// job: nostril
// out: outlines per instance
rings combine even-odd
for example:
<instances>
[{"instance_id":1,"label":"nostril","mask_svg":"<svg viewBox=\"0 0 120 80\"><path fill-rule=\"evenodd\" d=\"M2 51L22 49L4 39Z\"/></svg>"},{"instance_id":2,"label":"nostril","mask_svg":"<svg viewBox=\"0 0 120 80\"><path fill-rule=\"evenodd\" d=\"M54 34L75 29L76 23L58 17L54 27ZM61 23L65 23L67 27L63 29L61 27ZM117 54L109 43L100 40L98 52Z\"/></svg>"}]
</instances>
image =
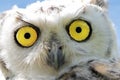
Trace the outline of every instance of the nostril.
<instances>
[{"instance_id":1,"label":"nostril","mask_svg":"<svg viewBox=\"0 0 120 80\"><path fill-rule=\"evenodd\" d=\"M51 52L51 49L49 47L48 52Z\"/></svg>"},{"instance_id":2,"label":"nostril","mask_svg":"<svg viewBox=\"0 0 120 80\"><path fill-rule=\"evenodd\" d=\"M59 50L62 50L62 46L61 47L60 45Z\"/></svg>"}]
</instances>

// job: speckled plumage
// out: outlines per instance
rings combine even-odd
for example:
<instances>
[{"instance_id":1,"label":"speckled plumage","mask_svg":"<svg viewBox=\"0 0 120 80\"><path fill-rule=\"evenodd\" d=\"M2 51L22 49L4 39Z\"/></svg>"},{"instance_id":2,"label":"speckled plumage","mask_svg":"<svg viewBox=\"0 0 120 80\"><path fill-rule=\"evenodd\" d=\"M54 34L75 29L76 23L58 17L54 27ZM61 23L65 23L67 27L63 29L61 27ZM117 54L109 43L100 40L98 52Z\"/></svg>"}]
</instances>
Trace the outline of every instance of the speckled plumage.
<instances>
[{"instance_id":1,"label":"speckled plumage","mask_svg":"<svg viewBox=\"0 0 120 80\"><path fill-rule=\"evenodd\" d=\"M46 1L38 2L29 5L24 9L16 7L10 10L3 12L0 16L0 65L1 71L6 79L11 80L120 80L120 71L119 56L117 48L116 37L114 26L108 15L107 4L107 0L44 0ZM83 32L85 27L86 27L84 34L80 38L74 34L79 34ZM80 26L75 26L78 22L83 24ZM31 36L33 41L28 42ZM22 35L21 32L26 32ZM73 27L71 30L71 25ZM84 27L80 27L83 25ZM74 31L74 27L76 27ZM25 40L26 42L22 41Z\"/></svg>"},{"instance_id":2,"label":"speckled plumage","mask_svg":"<svg viewBox=\"0 0 120 80\"><path fill-rule=\"evenodd\" d=\"M57 78L55 79L58 80L120 80L120 71L119 71L120 69L119 62L115 61L109 61L109 62L98 60L90 60L92 61L88 61L88 63L86 63L82 62L77 65L74 66L68 69L70 70L66 72L63 73L65 74L63 74Z\"/></svg>"}]
</instances>

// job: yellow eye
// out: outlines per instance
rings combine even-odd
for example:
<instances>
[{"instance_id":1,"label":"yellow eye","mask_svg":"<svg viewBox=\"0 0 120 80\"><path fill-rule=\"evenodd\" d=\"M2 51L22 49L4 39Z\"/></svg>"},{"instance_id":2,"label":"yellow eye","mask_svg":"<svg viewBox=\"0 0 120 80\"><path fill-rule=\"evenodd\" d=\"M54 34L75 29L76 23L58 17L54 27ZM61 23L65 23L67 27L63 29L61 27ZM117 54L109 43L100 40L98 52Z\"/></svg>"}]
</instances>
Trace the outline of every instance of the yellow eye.
<instances>
[{"instance_id":1,"label":"yellow eye","mask_svg":"<svg viewBox=\"0 0 120 80\"><path fill-rule=\"evenodd\" d=\"M16 33L15 38L16 36L16 40L21 46L25 47L29 47L33 45L36 41L38 37L38 34L37 29L30 26L25 26L19 29L18 30Z\"/></svg>"},{"instance_id":2,"label":"yellow eye","mask_svg":"<svg viewBox=\"0 0 120 80\"><path fill-rule=\"evenodd\" d=\"M79 42L82 41L86 40L90 37L91 33L91 31L92 31L90 26L86 21L80 20L76 20L72 22L68 27L68 32L71 38Z\"/></svg>"}]
</instances>

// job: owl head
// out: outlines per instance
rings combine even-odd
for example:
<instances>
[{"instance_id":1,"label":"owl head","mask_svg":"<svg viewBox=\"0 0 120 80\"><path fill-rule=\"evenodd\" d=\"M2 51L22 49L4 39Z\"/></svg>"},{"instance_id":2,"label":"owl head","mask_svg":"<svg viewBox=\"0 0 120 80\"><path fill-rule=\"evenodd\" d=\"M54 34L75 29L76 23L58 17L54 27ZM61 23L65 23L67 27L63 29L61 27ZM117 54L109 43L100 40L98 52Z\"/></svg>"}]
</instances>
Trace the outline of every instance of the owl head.
<instances>
[{"instance_id":1,"label":"owl head","mask_svg":"<svg viewBox=\"0 0 120 80\"><path fill-rule=\"evenodd\" d=\"M57 75L63 70L64 70L69 67L79 63L81 61L85 61L91 59L108 59L115 58L117 57L116 38L113 24L112 24L107 13L107 2L104 0L64 0L66 1L58 0L45 0L47 1L37 2L32 4L23 9L21 8L12 9L2 13L0 17L0 57L1 63L0 65L5 75L9 75L7 73L11 72L12 75L22 75L32 78L40 77L45 75L49 76L53 76Z\"/></svg>"}]
</instances>

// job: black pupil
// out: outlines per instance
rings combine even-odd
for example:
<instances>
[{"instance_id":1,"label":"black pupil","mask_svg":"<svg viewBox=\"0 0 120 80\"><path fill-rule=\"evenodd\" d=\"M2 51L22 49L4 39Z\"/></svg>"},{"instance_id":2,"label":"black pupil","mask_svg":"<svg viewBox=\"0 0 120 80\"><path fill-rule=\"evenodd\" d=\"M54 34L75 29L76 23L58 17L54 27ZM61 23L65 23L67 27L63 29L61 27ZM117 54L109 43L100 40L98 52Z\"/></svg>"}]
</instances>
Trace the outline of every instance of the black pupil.
<instances>
[{"instance_id":1,"label":"black pupil","mask_svg":"<svg viewBox=\"0 0 120 80\"><path fill-rule=\"evenodd\" d=\"M76 30L77 33L79 33L83 30L79 27L77 27Z\"/></svg>"},{"instance_id":2,"label":"black pupil","mask_svg":"<svg viewBox=\"0 0 120 80\"><path fill-rule=\"evenodd\" d=\"M24 37L27 39L29 39L31 37L30 33L25 33Z\"/></svg>"}]
</instances>

